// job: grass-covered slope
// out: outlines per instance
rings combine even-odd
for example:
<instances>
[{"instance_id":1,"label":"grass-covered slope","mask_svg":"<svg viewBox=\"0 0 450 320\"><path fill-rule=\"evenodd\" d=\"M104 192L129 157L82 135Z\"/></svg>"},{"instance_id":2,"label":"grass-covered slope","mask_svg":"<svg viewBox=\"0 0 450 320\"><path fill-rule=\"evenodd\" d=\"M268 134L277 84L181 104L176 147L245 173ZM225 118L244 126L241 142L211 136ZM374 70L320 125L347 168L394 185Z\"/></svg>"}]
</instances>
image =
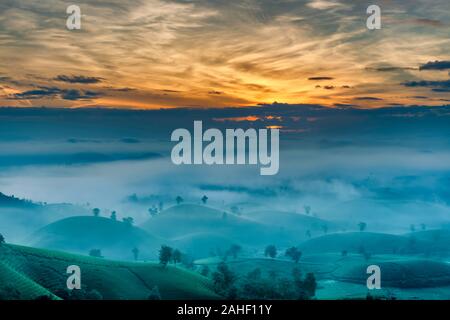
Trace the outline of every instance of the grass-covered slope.
<instances>
[{"instance_id":1,"label":"grass-covered slope","mask_svg":"<svg viewBox=\"0 0 450 320\"><path fill-rule=\"evenodd\" d=\"M421 253L425 252L428 247L428 243L423 242L413 237L379 233L363 232L349 232L347 233L337 233L325 235L320 237L311 239L300 244L300 249L305 253L316 253L339 252L346 251L352 253L358 253L362 250L371 254L378 254L383 253L390 254Z\"/></svg>"},{"instance_id":2,"label":"grass-covered slope","mask_svg":"<svg viewBox=\"0 0 450 320\"><path fill-rule=\"evenodd\" d=\"M104 299L147 299L152 289L157 286L163 299L213 299L218 298L212 289L211 283L205 278L197 274L181 268L170 266L166 268L154 263L142 263L120 262L70 254L61 252L4 244L0 246L0 292L11 292L11 286L18 291L18 297L8 297L19 299L33 299L43 295L47 295L56 298L60 293L65 291L67 278L66 270L69 265L78 265L81 269L82 289L88 291L97 290Z\"/></svg>"},{"instance_id":3,"label":"grass-covered slope","mask_svg":"<svg viewBox=\"0 0 450 320\"><path fill-rule=\"evenodd\" d=\"M182 239L184 236L186 240L191 241L189 235L196 234L203 234L208 233L209 235L224 239L229 239L235 243L245 246L256 246L260 247L272 243L276 245L287 245L298 242L300 238L296 232L286 232L279 227L253 220L245 217L203 206L192 204L183 204L166 209L155 217L151 218L140 227L151 233L165 238L174 239ZM202 248L203 252L212 248Z\"/></svg>"},{"instance_id":4,"label":"grass-covered slope","mask_svg":"<svg viewBox=\"0 0 450 320\"><path fill-rule=\"evenodd\" d=\"M60 220L48 225L41 229L32 236L30 240L32 246L35 247L59 250L83 254L87 254L92 249L100 249L104 257L109 258L127 260L133 259L133 255L132 251L135 247L139 249L141 259L156 260L158 250L165 241L159 238L153 236L141 229L122 222L100 217L88 216L78 216Z\"/></svg>"}]
</instances>

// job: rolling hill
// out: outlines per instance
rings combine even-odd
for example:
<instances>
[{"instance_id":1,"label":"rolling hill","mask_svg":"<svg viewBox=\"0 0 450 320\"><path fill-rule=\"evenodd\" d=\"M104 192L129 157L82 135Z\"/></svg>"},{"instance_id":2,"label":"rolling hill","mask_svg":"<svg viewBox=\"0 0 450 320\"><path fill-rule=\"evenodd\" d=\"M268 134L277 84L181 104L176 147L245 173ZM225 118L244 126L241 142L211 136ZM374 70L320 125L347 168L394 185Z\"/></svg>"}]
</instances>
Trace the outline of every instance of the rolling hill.
<instances>
[{"instance_id":1,"label":"rolling hill","mask_svg":"<svg viewBox=\"0 0 450 320\"><path fill-rule=\"evenodd\" d=\"M122 222L100 217L88 216L78 216L60 220L46 226L38 231L30 237L30 242L33 247L60 250L82 254L87 254L92 249L100 249L105 257L114 259L129 260L133 259L132 248L139 248L139 259L145 259L156 260L158 251L161 245L167 243L163 239L153 236L141 229Z\"/></svg>"},{"instance_id":2,"label":"rolling hill","mask_svg":"<svg viewBox=\"0 0 450 320\"><path fill-rule=\"evenodd\" d=\"M244 217L228 213L207 207L193 204L183 204L169 208L158 215L150 219L141 226L146 231L164 238L192 241L192 235L197 234L194 238L204 237L201 242L207 242L208 234L211 239L229 239L222 242L228 245L230 241L243 246L258 247L263 247L269 244L273 244L281 246L285 246L297 243L302 239L297 232L289 232L278 227L263 223ZM209 251L211 245L207 248L194 248L197 250Z\"/></svg>"},{"instance_id":3,"label":"rolling hill","mask_svg":"<svg viewBox=\"0 0 450 320\"><path fill-rule=\"evenodd\" d=\"M55 251L12 245L2 244L0 248L0 293L4 293L2 299L34 299L44 296L54 299L62 298L66 294L67 266L76 265L81 268L81 276L82 290L86 291L95 290L101 298L114 300L118 299L133 300L147 299L153 288L157 286L162 298L166 300L177 299L217 299L218 297L213 291L209 280L193 272L177 267L170 266L166 268L154 263L143 263L121 262L71 254Z\"/></svg>"},{"instance_id":4,"label":"rolling hill","mask_svg":"<svg viewBox=\"0 0 450 320\"><path fill-rule=\"evenodd\" d=\"M341 252L345 250L351 253L359 253L362 249L372 254L379 254L384 253L388 254L397 253L424 253L428 247L426 243L411 237L379 233L363 232L349 232L347 233L337 233L325 235L320 237L311 239L300 244L299 248L305 253L309 254L314 253Z\"/></svg>"}]
</instances>

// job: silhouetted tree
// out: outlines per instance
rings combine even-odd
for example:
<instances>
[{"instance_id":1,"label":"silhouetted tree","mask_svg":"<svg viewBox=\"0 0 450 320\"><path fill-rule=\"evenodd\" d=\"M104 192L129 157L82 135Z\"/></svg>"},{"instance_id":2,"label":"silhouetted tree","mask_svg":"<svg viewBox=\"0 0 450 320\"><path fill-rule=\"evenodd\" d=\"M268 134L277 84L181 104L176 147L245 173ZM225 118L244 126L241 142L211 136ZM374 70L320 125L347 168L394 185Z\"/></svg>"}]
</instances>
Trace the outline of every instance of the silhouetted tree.
<instances>
[{"instance_id":1,"label":"silhouetted tree","mask_svg":"<svg viewBox=\"0 0 450 320\"><path fill-rule=\"evenodd\" d=\"M123 223L128 224L126 225L132 226L134 222L134 219L131 217L127 217L122 219L123 221Z\"/></svg>"},{"instance_id":2,"label":"silhouetted tree","mask_svg":"<svg viewBox=\"0 0 450 320\"><path fill-rule=\"evenodd\" d=\"M305 214L308 215L309 215L311 211L311 207L309 205L305 205L304 208Z\"/></svg>"},{"instance_id":3,"label":"silhouetted tree","mask_svg":"<svg viewBox=\"0 0 450 320\"><path fill-rule=\"evenodd\" d=\"M323 226L322 224L322 229L325 235L326 234L328 233L328 225L324 224Z\"/></svg>"},{"instance_id":4,"label":"silhouetted tree","mask_svg":"<svg viewBox=\"0 0 450 320\"><path fill-rule=\"evenodd\" d=\"M231 212L236 215L240 215L241 213L239 207L235 206L232 206L230 209Z\"/></svg>"},{"instance_id":5,"label":"silhouetted tree","mask_svg":"<svg viewBox=\"0 0 450 320\"><path fill-rule=\"evenodd\" d=\"M177 196L176 199L177 206L178 205L180 205L184 200L181 196Z\"/></svg>"},{"instance_id":6,"label":"silhouetted tree","mask_svg":"<svg viewBox=\"0 0 450 320\"><path fill-rule=\"evenodd\" d=\"M315 296L316 289L317 287L317 283L315 277L313 273L308 273L306 276L305 280L303 282L303 288L305 291L307 295L308 300L309 299Z\"/></svg>"},{"instance_id":7,"label":"silhouetted tree","mask_svg":"<svg viewBox=\"0 0 450 320\"><path fill-rule=\"evenodd\" d=\"M236 276L230 271L226 263L222 262L218 265L217 270L212 275L214 286L217 292L222 294L227 291L228 291L235 281L236 280Z\"/></svg>"},{"instance_id":8,"label":"silhouetted tree","mask_svg":"<svg viewBox=\"0 0 450 320\"><path fill-rule=\"evenodd\" d=\"M165 268L170 261L172 257L173 250L172 248L168 246L162 245L160 250L159 253L159 261Z\"/></svg>"},{"instance_id":9,"label":"silhouetted tree","mask_svg":"<svg viewBox=\"0 0 450 320\"><path fill-rule=\"evenodd\" d=\"M158 286L154 286L150 292L148 298L148 300L160 300L162 299L161 296Z\"/></svg>"},{"instance_id":10,"label":"silhouetted tree","mask_svg":"<svg viewBox=\"0 0 450 320\"><path fill-rule=\"evenodd\" d=\"M426 230L426 226L423 222L421 225L421 230L424 231Z\"/></svg>"},{"instance_id":11,"label":"silhouetted tree","mask_svg":"<svg viewBox=\"0 0 450 320\"><path fill-rule=\"evenodd\" d=\"M100 249L91 249L89 253L89 256L93 257L102 258L103 258L102 253Z\"/></svg>"},{"instance_id":12,"label":"silhouetted tree","mask_svg":"<svg viewBox=\"0 0 450 320\"><path fill-rule=\"evenodd\" d=\"M296 263L298 263L302 255L302 252L296 247L292 247L288 249L287 249L285 253L285 255L289 257Z\"/></svg>"},{"instance_id":13,"label":"silhouetted tree","mask_svg":"<svg viewBox=\"0 0 450 320\"><path fill-rule=\"evenodd\" d=\"M238 254L242 249L242 247L240 245L234 244L232 245L231 246L227 252L227 254L231 255L234 259L236 259Z\"/></svg>"},{"instance_id":14,"label":"silhouetted tree","mask_svg":"<svg viewBox=\"0 0 450 320\"><path fill-rule=\"evenodd\" d=\"M311 232L312 231L308 230L306 231L306 235L309 239L310 238L312 237Z\"/></svg>"},{"instance_id":15,"label":"silhouetted tree","mask_svg":"<svg viewBox=\"0 0 450 320\"><path fill-rule=\"evenodd\" d=\"M135 262L136 261L138 260L139 252L139 250L136 246L132 251Z\"/></svg>"},{"instance_id":16,"label":"silhouetted tree","mask_svg":"<svg viewBox=\"0 0 450 320\"><path fill-rule=\"evenodd\" d=\"M367 227L367 223L363 222L359 222L361 223L358 223L358 227L360 232L361 232L365 231Z\"/></svg>"},{"instance_id":17,"label":"silhouetted tree","mask_svg":"<svg viewBox=\"0 0 450 320\"><path fill-rule=\"evenodd\" d=\"M158 206L159 212L162 212L164 209L164 203L161 201L160 201Z\"/></svg>"},{"instance_id":18,"label":"silhouetted tree","mask_svg":"<svg viewBox=\"0 0 450 320\"><path fill-rule=\"evenodd\" d=\"M348 255L348 251L346 250L342 250L341 252L341 256L346 257Z\"/></svg>"},{"instance_id":19,"label":"silhouetted tree","mask_svg":"<svg viewBox=\"0 0 450 320\"><path fill-rule=\"evenodd\" d=\"M98 217L100 213L100 209L99 208L96 208L92 209L92 212L95 217Z\"/></svg>"},{"instance_id":20,"label":"silhouetted tree","mask_svg":"<svg viewBox=\"0 0 450 320\"><path fill-rule=\"evenodd\" d=\"M5 243L5 239L3 235L1 233L0 236L0 245L4 243Z\"/></svg>"},{"instance_id":21,"label":"silhouetted tree","mask_svg":"<svg viewBox=\"0 0 450 320\"><path fill-rule=\"evenodd\" d=\"M115 220L117 220L117 216L116 211L112 211L111 216L110 215L111 220L117 221Z\"/></svg>"},{"instance_id":22,"label":"silhouetted tree","mask_svg":"<svg viewBox=\"0 0 450 320\"><path fill-rule=\"evenodd\" d=\"M182 253L177 249L175 249L172 254L172 260L175 265L180 262L181 262L182 258Z\"/></svg>"},{"instance_id":23,"label":"silhouetted tree","mask_svg":"<svg viewBox=\"0 0 450 320\"><path fill-rule=\"evenodd\" d=\"M156 206L153 205L152 207L148 209L149 214L153 217L157 215L158 213L158 208L157 210Z\"/></svg>"},{"instance_id":24,"label":"silhouetted tree","mask_svg":"<svg viewBox=\"0 0 450 320\"><path fill-rule=\"evenodd\" d=\"M277 256L277 250L275 246L274 245L270 245L266 247L265 252L265 256L268 257L269 257L273 259Z\"/></svg>"},{"instance_id":25,"label":"silhouetted tree","mask_svg":"<svg viewBox=\"0 0 450 320\"><path fill-rule=\"evenodd\" d=\"M208 276L210 272L210 271L209 267L205 265L206 266L203 266L200 273L202 273L200 274L206 277L208 277Z\"/></svg>"},{"instance_id":26,"label":"silhouetted tree","mask_svg":"<svg viewBox=\"0 0 450 320\"><path fill-rule=\"evenodd\" d=\"M208 199L208 198L205 194L201 199L202 203L205 204L207 203Z\"/></svg>"}]
</instances>

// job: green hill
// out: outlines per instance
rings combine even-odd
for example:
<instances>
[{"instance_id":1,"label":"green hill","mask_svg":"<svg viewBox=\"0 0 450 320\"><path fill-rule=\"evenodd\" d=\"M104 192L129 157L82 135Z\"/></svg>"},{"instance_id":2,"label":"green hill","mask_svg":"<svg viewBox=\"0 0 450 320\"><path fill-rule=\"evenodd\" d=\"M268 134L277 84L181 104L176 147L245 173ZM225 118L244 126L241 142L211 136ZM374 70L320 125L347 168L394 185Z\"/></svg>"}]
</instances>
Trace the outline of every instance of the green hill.
<instances>
[{"instance_id":1,"label":"green hill","mask_svg":"<svg viewBox=\"0 0 450 320\"><path fill-rule=\"evenodd\" d=\"M323 235L323 229L327 227L327 231L331 232L336 230L336 226L335 223L315 217L297 213L272 210L265 210L261 211L257 211L246 214L246 216L261 223L291 231L296 232L301 239L306 239L306 231L309 230L312 236Z\"/></svg>"},{"instance_id":2,"label":"green hill","mask_svg":"<svg viewBox=\"0 0 450 320\"><path fill-rule=\"evenodd\" d=\"M441 287L450 286L450 265L446 263L442 262L426 260L412 260L378 261L375 259L369 263L361 261L354 263L346 263L343 261L340 262L340 267L333 272L333 278L340 281L357 283L365 286L367 279L367 266L372 264L380 266L382 279L382 285L385 287L410 288Z\"/></svg>"},{"instance_id":3,"label":"green hill","mask_svg":"<svg viewBox=\"0 0 450 320\"><path fill-rule=\"evenodd\" d=\"M42 228L31 237L30 242L33 247L59 250L83 254L87 254L92 249L100 249L104 257L109 258L127 260L133 259L132 249L136 247L140 252L140 259L146 259L155 260L160 246L166 242L163 239L153 236L141 229L122 222L100 217L88 216L78 216L57 221Z\"/></svg>"},{"instance_id":4,"label":"green hill","mask_svg":"<svg viewBox=\"0 0 450 320\"><path fill-rule=\"evenodd\" d=\"M182 239L184 236L187 241L191 241L189 235L196 234L208 234L217 238L228 239L233 242L245 246L264 246L270 243L282 246L286 246L301 241L297 232L287 232L275 226L269 225L244 217L203 206L191 204L184 204L182 205L174 206L162 212L158 215L150 219L140 227L154 235L170 239Z\"/></svg>"},{"instance_id":5,"label":"green hill","mask_svg":"<svg viewBox=\"0 0 450 320\"><path fill-rule=\"evenodd\" d=\"M67 267L74 264L81 268L82 289L86 291L95 290L105 299L147 299L152 289L157 286L161 295L162 299L215 299L219 297L213 292L211 283L205 278L197 274L181 268L170 266L166 268L154 263L141 263L121 262L76 255L55 251L3 244L0 248L0 293L5 292L11 294L5 298L26 299L33 299L43 295L47 295L56 298L66 291ZM14 290L16 296L11 295Z\"/></svg>"},{"instance_id":6,"label":"green hill","mask_svg":"<svg viewBox=\"0 0 450 320\"><path fill-rule=\"evenodd\" d=\"M341 252L345 250L351 253L359 253L363 248L367 253L376 254L384 253L388 254L393 253L424 253L428 247L427 243L425 243L415 238L408 236L403 236L379 233L363 232L349 232L347 233L337 233L325 235L320 237L311 239L300 244L300 249L305 253L316 253Z\"/></svg>"}]
</instances>

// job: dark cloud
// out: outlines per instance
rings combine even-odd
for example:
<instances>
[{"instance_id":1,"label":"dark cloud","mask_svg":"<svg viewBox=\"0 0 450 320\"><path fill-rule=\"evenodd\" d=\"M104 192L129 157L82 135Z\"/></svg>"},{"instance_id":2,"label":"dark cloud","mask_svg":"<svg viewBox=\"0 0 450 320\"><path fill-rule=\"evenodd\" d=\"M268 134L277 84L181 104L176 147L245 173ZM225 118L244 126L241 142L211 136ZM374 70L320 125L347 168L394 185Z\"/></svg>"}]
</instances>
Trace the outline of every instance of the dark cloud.
<instances>
[{"instance_id":1,"label":"dark cloud","mask_svg":"<svg viewBox=\"0 0 450 320\"><path fill-rule=\"evenodd\" d=\"M315 81L333 80L335 78L331 77L311 77L309 78L308 79L308 80Z\"/></svg>"},{"instance_id":2,"label":"dark cloud","mask_svg":"<svg viewBox=\"0 0 450 320\"><path fill-rule=\"evenodd\" d=\"M98 77L94 77L78 76L58 75L58 76L54 78L54 80L62 82L72 83L89 84L93 84L98 83L103 81L105 79Z\"/></svg>"},{"instance_id":3,"label":"dark cloud","mask_svg":"<svg viewBox=\"0 0 450 320\"><path fill-rule=\"evenodd\" d=\"M327 90L333 90L335 87L331 85L327 85L327 86L322 87Z\"/></svg>"},{"instance_id":4,"label":"dark cloud","mask_svg":"<svg viewBox=\"0 0 450 320\"><path fill-rule=\"evenodd\" d=\"M220 95L224 93L220 91L219 91L209 91L208 94L213 95Z\"/></svg>"},{"instance_id":5,"label":"dark cloud","mask_svg":"<svg viewBox=\"0 0 450 320\"><path fill-rule=\"evenodd\" d=\"M383 67L368 67L365 69L370 71L385 72L390 72L408 70L417 70L417 68L409 67L402 67L390 66L387 66Z\"/></svg>"},{"instance_id":6,"label":"dark cloud","mask_svg":"<svg viewBox=\"0 0 450 320\"><path fill-rule=\"evenodd\" d=\"M18 100L26 100L45 99L45 98L49 99L60 98L66 100L71 100L94 99L99 97L101 93L90 91L83 91L75 89L62 89L55 87L39 87L38 89L30 90L15 94L10 96L9 99Z\"/></svg>"},{"instance_id":7,"label":"dark cloud","mask_svg":"<svg viewBox=\"0 0 450 320\"><path fill-rule=\"evenodd\" d=\"M358 97L353 100L368 101L381 101L384 99L376 97L371 97L368 96L364 97Z\"/></svg>"},{"instance_id":8,"label":"dark cloud","mask_svg":"<svg viewBox=\"0 0 450 320\"><path fill-rule=\"evenodd\" d=\"M431 61L424 64L419 67L419 70L445 70L450 69L450 61Z\"/></svg>"},{"instance_id":9,"label":"dark cloud","mask_svg":"<svg viewBox=\"0 0 450 320\"><path fill-rule=\"evenodd\" d=\"M428 87L433 88L433 91L442 92L443 89L446 90L450 89L450 80L438 80L434 81L422 80L420 81L411 81L403 83L404 86L409 87Z\"/></svg>"}]
</instances>

